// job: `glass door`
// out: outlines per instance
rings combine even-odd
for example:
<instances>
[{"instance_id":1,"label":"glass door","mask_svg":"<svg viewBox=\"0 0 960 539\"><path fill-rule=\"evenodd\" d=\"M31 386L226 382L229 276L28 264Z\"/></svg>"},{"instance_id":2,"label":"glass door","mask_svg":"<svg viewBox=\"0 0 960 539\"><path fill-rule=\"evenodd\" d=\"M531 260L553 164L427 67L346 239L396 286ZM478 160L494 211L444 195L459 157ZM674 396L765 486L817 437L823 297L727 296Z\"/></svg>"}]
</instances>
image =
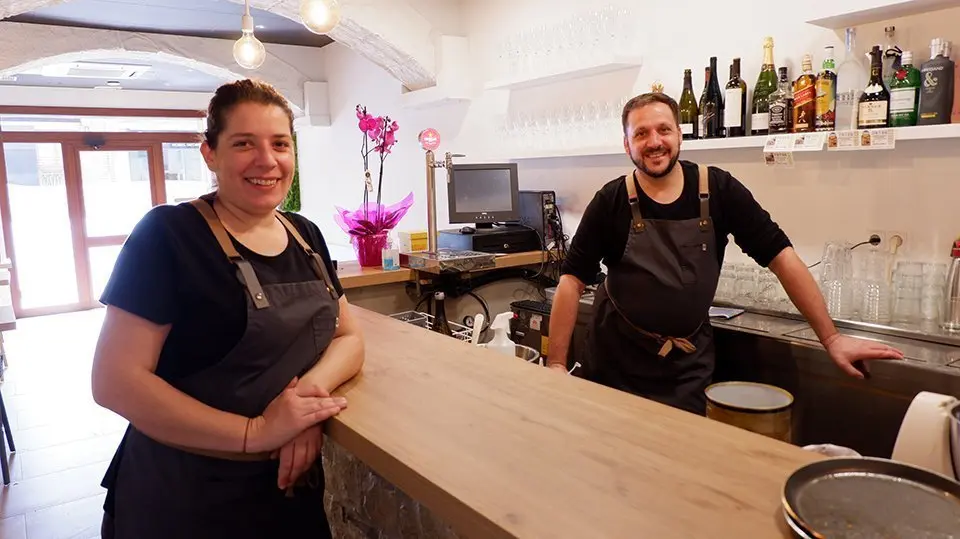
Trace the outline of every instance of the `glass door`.
<instances>
[{"instance_id":1,"label":"glass door","mask_svg":"<svg viewBox=\"0 0 960 539\"><path fill-rule=\"evenodd\" d=\"M142 217L154 206L164 202L164 195L158 192L158 187L162 187L158 178L152 182L152 172L160 160L158 144L136 147L109 145L104 149L76 149L81 190L84 242L89 273L89 299L92 304L97 303L112 272L115 262L125 240Z\"/></svg>"},{"instance_id":2,"label":"glass door","mask_svg":"<svg viewBox=\"0 0 960 539\"><path fill-rule=\"evenodd\" d=\"M3 206L7 256L14 262L11 291L13 306L18 315L72 310L80 307L82 300L76 262L79 237L74 235L73 219L75 203L66 172L64 147L59 143L2 143L2 158L6 174L0 176L0 202Z\"/></svg>"}]
</instances>

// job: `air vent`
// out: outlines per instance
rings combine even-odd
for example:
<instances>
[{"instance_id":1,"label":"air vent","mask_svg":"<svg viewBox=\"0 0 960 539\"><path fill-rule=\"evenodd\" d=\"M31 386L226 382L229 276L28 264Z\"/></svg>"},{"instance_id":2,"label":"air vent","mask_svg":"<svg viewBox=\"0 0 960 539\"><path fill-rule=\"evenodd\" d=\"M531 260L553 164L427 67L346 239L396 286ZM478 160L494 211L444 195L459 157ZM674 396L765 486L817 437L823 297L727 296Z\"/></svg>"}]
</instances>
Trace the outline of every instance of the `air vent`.
<instances>
[{"instance_id":1,"label":"air vent","mask_svg":"<svg viewBox=\"0 0 960 539\"><path fill-rule=\"evenodd\" d=\"M140 78L153 68L148 65L90 62L71 62L44 66L39 69L39 75L50 77L62 77L120 80L128 80Z\"/></svg>"}]
</instances>

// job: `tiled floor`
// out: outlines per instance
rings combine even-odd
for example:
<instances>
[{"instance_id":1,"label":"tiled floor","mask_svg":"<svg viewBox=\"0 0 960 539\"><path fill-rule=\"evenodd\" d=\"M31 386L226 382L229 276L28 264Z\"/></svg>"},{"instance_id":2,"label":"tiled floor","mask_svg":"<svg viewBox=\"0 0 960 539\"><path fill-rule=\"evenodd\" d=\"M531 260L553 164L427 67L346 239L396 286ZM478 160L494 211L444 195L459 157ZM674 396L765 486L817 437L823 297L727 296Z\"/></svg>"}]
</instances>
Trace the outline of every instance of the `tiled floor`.
<instances>
[{"instance_id":1,"label":"tiled floor","mask_svg":"<svg viewBox=\"0 0 960 539\"><path fill-rule=\"evenodd\" d=\"M98 537L105 490L98 486L126 425L126 421L93 403L90 387L90 373L93 354L104 310L96 310L55 316L18 320L18 330L4 334L10 366L1 389L18 451L9 457L12 482L0 492L0 539L85 539Z\"/></svg>"}]
</instances>

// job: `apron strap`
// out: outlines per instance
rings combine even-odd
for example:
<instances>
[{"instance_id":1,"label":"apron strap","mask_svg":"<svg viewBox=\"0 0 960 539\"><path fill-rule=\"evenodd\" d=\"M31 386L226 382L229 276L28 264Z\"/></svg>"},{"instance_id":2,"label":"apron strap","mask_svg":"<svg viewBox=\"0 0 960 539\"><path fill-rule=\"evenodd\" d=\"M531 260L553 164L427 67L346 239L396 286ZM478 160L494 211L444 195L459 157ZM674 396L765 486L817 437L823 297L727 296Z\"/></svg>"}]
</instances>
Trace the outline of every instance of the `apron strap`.
<instances>
[{"instance_id":1,"label":"apron strap","mask_svg":"<svg viewBox=\"0 0 960 539\"><path fill-rule=\"evenodd\" d=\"M336 290L332 285L332 280L329 275L326 265L321 256L315 252L309 244L305 240L295 226L284 216L278 211L275 216L293 237L308 256L313 270L319 279L323 281L326 288L334 300L340 299Z\"/></svg>"},{"instance_id":2,"label":"apron strap","mask_svg":"<svg viewBox=\"0 0 960 539\"><path fill-rule=\"evenodd\" d=\"M645 224L642 217L639 206L639 200L634 170L625 174L625 180L629 204L632 216L632 226L636 231L641 232L645 230Z\"/></svg>"},{"instance_id":3,"label":"apron strap","mask_svg":"<svg viewBox=\"0 0 960 539\"><path fill-rule=\"evenodd\" d=\"M603 285L605 289L607 297L611 304L623 320L634 330L644 336L654 340L662 345L658 353L658 357L666 357L675 347L686 353L692 353L697 350L696 346L687 338L679 338L659 335L655 333L649 332L633 324L627 317L617 304L610 291L608 284L609 280L604 280ZM701 329L699 326L694 334Z\"/></svg>"},{"instance_id":4,"label":"apron strap","mask_svg":"<svg viewBox=\"0 0 960 539\"><path fill-rule=\"evenodd\" d=\"M226 230L210 203L203 199L198 198L190 202L201 214L230 262L237 266L239 271L238 278L250 295L255 307L259 309L266 308L270 306L251 264L241 256L233 244Z\"/></svg>"},{"instance_id":5,"label":"apron strap","mask_svg":"<svg viewBox=\"0 0 960 539\"><path fill-rule=\"evenodd\" d=\"M699 185L700 217L699 226L701 231L705 232L709 230L709 200L710 196L709 191L709 173L707 165L699 164L698 167Z\"/></svg>"}]
</instances>

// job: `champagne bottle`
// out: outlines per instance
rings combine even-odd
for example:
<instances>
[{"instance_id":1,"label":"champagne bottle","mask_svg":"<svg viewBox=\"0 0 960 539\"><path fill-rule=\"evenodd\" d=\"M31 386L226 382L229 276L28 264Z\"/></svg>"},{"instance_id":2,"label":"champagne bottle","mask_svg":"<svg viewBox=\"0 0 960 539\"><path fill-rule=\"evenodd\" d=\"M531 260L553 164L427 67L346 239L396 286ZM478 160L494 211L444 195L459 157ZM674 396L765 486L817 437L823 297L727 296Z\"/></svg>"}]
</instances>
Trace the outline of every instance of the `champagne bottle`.
<instances>
[{"instance_id":1,"label":"champagne bottle","mask_svg":"<svg viewBox=\"0 0 960 539\"><path fill-rule=\"evenodd\" d=\"M769 134L789 133L792 127L793 92L787 67L782 67L778 69L779 77L779 88L769 96Z\"/></svg>"},{"instance_id":2,"label":"champagne bottle","mask_svg":"<svg viewBox=\"0 0 960 539\"><path fill-rule=\"evenodd\" d=\"M913 126L917 124L918 116L919 95L921 83L921 73L913 65L912 51L902 51L901 66L896 73L890 85L890 127L896 127Z\"/></svg>"},{"instance_id":3,"label":"champagne bottle","mask_svg":"<svg viewBox=\"0 0 960 539\"><path fill-rule=\"evenodd\" d=\"M803 74L796 80L793 86L793 122L792 133L811 132L815 130L816 106L815 100L816 96L816 78L812 70L812 58L810 54L804 54L802 63Z\"/></svg>"},{"instance_id":4,"label":"champagne bottle","mask_svg":"<svg viewBox=\"0 0 960 539\"><path fill-rule=\"evenodd\" d=\"M697 102L694 96L692 85L692 73L690 69L685 69L683 88L679 104L680 126L683 139L690 140L699 138L699 127L698 122L699 110Z\"/></svg>"},{"instance_id":5,"label":"champagne bottle","mask_svg":"<svg viewBox=\"0 0 960 539\"><path fill-rule=\"evenodd\" d=\"M816 131L830 131L835 129L836 123L837 75L835 69L834 50L832 46L826 46L821 72L817 75L816 88Z\"/></svg>"},{"instance_id":6,"label":"champagne bottle","mask_svg":"<svg viewBox=\"0 0 960 539\"><path fill-rule=\"evenodd\" d=\"M452 331L448 322L445 310L445 294L442 292L434 292L435 312L433 323L431 329L436 332L445 335L452 336Z\"/></svg>"},{"instance_id":7,"label":"champagne bottle","mask_svg":"<svg viewBox=\"0 0 960 539\"><path fill-rule=\"evenodd\" d=\"M753 94L751 112L751 135L767 135L769 131L769 96L778 89L778 79L774 61L773 49L774 45L773 38L767 37L764 41L764 60Z\"/></svg>"},{"instance_id":8,"label":"champagne bottle","mask_svg":"<svg viewBox=\"0 0 960 539\"><path fill-rule=\"evenodd\" d=\"M705 138L705 126L703 120L703 113L708 87L709 89L711 70L708 65L705 69L705 80L698 107L698 123L699 129L698 138Z\"/></svg>"},{"instance_id":9,"label":"champagne bottle","mask_svg":"<svg viewBox=\"0 0 960 539\"><path fill-rule=\"evenodd\" d=\"M717 76L717 57L710 57L710 78L703 104L700 108L703 116L704 131L703 132L703 138L722 138L724 135L724 108L723 95L720 88Z\"/></svg>"},{"instance_id":10,"label":"champagne bottle","mask_svg":"<svg viewBox=\"0 0 960 539\"><path fill-rule=\"evenodd\" d=\"M890 94L883 85L882 74L883 65L882 60L882 52L879 46L874 46L871 51L871 71L870 78L864 91L859 100L858 119L858 128L863 129L888 127L889 123L888 115L890 98Z\"/></svg>"},{"instance_id":11,"label":"champagne bottle","mask_svg":"<svg viewBox=\"0 0 960 539\"><path fill-rule=\"evenodd\" d=\"M725 87L724 110L724 123L726 137L738 137L746 135L746 102L747 86L740 76L740 58L734 58L730 70L730 78Z\"/></svg>"}]
</instances>

